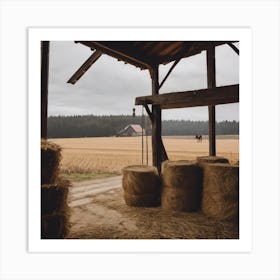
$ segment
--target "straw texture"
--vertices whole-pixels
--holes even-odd
[[[202,212],[207,215],[216,218],[226,220],[230,220],[238,222],[239,218],[239,166],[220,163],[214,163],[205,165],[204,170],[203,192],[202,195]]]

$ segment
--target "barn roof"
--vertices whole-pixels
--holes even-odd
[[[131,124],[127,126],[128,129],[129,126],[132,127],[135,132],[140,133],[142,132],[142,128],[141,125],[137,124]]]
[[[236,41],[75,41],[75,43],[79,43],[90,48],[94,53],[89,58],[68,81],[70,83],[75,84],[78,79],[90,68],[95,61],[97,61],[102,54],[106,54],[117,59],[135,66],[142,70],[149,69],[161,64],[165,65],[173,61],[179,61],[180,59],[198,54],[212,46],[217,46],[225,44],[229,44],[232,48],[236,48],[232,43]]]
[[[128,125],[120,131],[119,130],[118,135],[122,134],[123,133],[130,127],[137,133],[142,133],[142,129],[141,125],[137,124],[130,124]]]

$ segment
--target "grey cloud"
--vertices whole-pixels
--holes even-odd
[[[49,115],[104,114],[131,114],[134,106],[135,97],[143,95],[149,95],[151,91],[151,83],[149,74],[147,70],[141,71],[135,67],[117,60],[106,55],[102,56],[84,75],[74,86],[66,83],[72,75],[84,62],[92,53],[87,47],[71,42],[51,42],[50,57],[49,109]],[[206,74],[206,60],[205,51],[203,53],[180,61],[160,91],[161,93],[173,91],[180,91],[204,88],[207,86]],[[234,52],[228,47],[217,47],[217,85],[222,85],[238,83],[238,58]],[[207,107],[170,110],[162,111],[163,119],[179,119],[208,120]],[[230,104],[232,105],[217,106],[217,120],[232,119],[239,120],[239,108],[238,104]],[[160,66],[160,80],[163,78],[172,64],[171,63],[165,66]],[[141,113],[141,108],[137,106],[136,111],[137,115]]]

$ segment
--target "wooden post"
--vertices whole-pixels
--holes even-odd
[[[49,67],[49,41],[41,41],[41,138],[47,138],[47,128],[48,108],[48,87]]]
[[[215,58],[215,46],[211,46],[207,49],[206,53],[207,57],[207,80],[208,88],[212,88],[216,87],[216,79]],[[208,122],[209,126],[209,155],[211,156],[215,156],[216,154],[216,141],[215,120],[215,107],[214,105],[210,105],[209,107],[208,105],[208,114],[209,118]]]
[[[159,174],[161,171],[161,161],[162,163],[161,147],[160,142],[161,144],[161,109],[159,105],[152,105],[152,113],[153,117],[152,122],[152,145],[153,165],[157,167]],[[150,70],[151,77],[152,81],[152,95],[158,95],[159,93],[159,85],[158,64],[151,69]]]

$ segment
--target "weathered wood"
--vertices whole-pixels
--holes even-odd
[[[183,108],[187,107],[204,106],[221,104],[234,103],[239,102],[239,84],[233,85],[213,88],[196,90],[191,91],[177,92],[168,93],[157,95],[153,95],[138,97],[135,100],[135,105],[142,105],[146,104],[159,105],[163,109]]]
[[[165,148],[162,140],[162,136],[160,140],[160,145],[162,160],[162,162],[169,159]]]
[[[215,56],[215,46],[211,46],[207,49],[206,53],[207,61],[207,79],[208,89],[216,89],[216,77]],[[208,108],[208,112],[209,138],[209,155],[211,156],[215,156],[216,154],[216,136],[215,121],[216,123],[215,116],[215,107],[212,103]]]
[[[230,43],[226,43],[239,55],[239,50],[233,43],[229,42]]]
[[[163,143],[162,139],[161,137],[160,143],[160,147],[162,155],[162,161],[168,160],[168,156]],[[144,106],[148,115],[150,119],[151,123],[153,123],[153,115],[151,111],[150,110],[150,109],[147,104],[142,105]]]
[[[153,116],[152,123],[152,146],[153,164],[158,170],[160,174],[161,168],[161,164],[162,160],[160,143],[161,141],[161,111],[160,106],[156,105],[152,105],[152,112]],[[151,75],[152,81],[152,95],[157,96],[158,96],[159,92],[158,71],[158,66],[156,66],[149,70]]]
[[[83,64],[72,76],[67,82],[68,83],[70,83],[74,85],[85,73],[92,65],[94,63],[99,59],[102,54],[103,53],[99,51],[95,51]]]
[[[153,121],[153,115],[151,111],[150,110],[150,109],[147,104],[143,104],[144,107],[152,123]]]
[[[173,63],[173,64],[166,75],[162,81],[159,86],[159,90],[163,85],[164,83],[171,73],[172,71],[179,62],[181,59],[182,58],[178,59]]]
[[[99,42],[95,41],[76,41],[83,44],[87,46],[92,48],[93,47],[98,50],[108,55],[118,59],[121,60],[123,60],[130,64],[135,65],[135,66],[140,68],[141,69],[149,69],[152,67],[151,66],[147,61],[143,61],[143,60],[136,56],[129,55],[127,52],[115,49],[114,49]]]
[[[41,138],[47,138],[47,129],[48,109],[48,89],[49,69],[49,41],[41,41]]]

